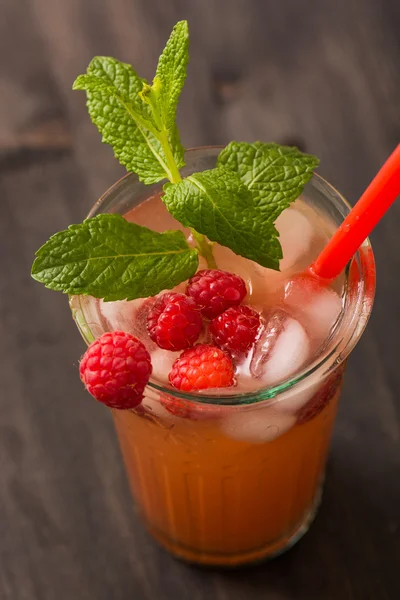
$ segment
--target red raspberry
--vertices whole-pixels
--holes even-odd
[[[333,398],[340,387],[344,372],[344,366],[340,367],[327,379],[323,385],[309,401],[309,402],[298,411],[297,416],[297,424],[303,424],[311,420],[315,417],[320,414]]]
[[[148,382],[152,371],[150,356],[145,347],[138,339],[127,333],[119,331],[104,334],[90,345],[83,356],[80,363],[80,377],[90,394],[103,403],[112,408],[123,409],[135,408],[141,402],[144,389]]]
[[[148,314],[147,321],[147,326],[150,337],[159,347],[173,351],[181,350],[192,346],[199,336],[202,326],[202,318],[196,303],[190,298],[183,294],[170,292],[164,294],[157,299]]]
[[[193,298],[193,299],[200,308],[203,315],[208,318],[212,319],[223,312],[230,307],[239,305],[245,297],[247,292],[245,283],[242,278],[234,274],[219,270],[201,270],[194,275],[189,281],[186,291],[187,295]]]
[[[227,387],[232,386],[234,382],[233,371],[233,366],[231,361],[227,354],[217,347],[205,344],[199,344],[194,347],[183,352],[179,358],[173,364],[169,377],[170,384],[175,387],[184,391],[188,391],[212,388]]]
[[[231,307],[211,321],[209,329],[214,341],[215,345],[227,351],[235,353],[243,353],[248,351],[255,341],[260,324],[260,316],[255,310],[248,306],[240,306],[238,307]]]

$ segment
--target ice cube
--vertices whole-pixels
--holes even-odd
[[[123,330],[132,333],[136,325],[135,321],[139,311],[145,302],[144,298],[130,301],[122,300],[124,301],[105,302],[100,300],[99,305],[100,313],[106,320],[110,330]]]
[[[285,290],[284,303],[298,319],[299,318],[309,333],[321,344],[328,336],[340,313],[342,306],[342,302],[340,296],[332,289],[322,285],[315,278],[306,276],[299,276],[293,278],[286,283]]]
[[[280,270],[284,271],[291,268],[296,264],[300,263],[309,253],[312,243],[314,235],[314,231],[311,222],[302,213],[292,208],[288,208],[280,214],[275,223],[275,225],[280,234],[280,241],[283,252],[283,258],[280,262]]]
[[[279,413],[283,412],[295,414],[299,409],[307,403],[318,390],[321,385],[319,376],[309,376],[306,380],[300,382],[291,388],[277,396],[276,400],[271,400],[274,410]],[[242,393],[254,392],[265,386],[262,376],[257,378],[252,375],[250,371],[252,356],[248,356],[240,363],[236,366],[237,392]],[[258,357],[259,361],[258,368],[262,370],[264,366],[262,359]]]
[[[284,413],[277,413],[272,407],[260,408],[257,407],[233,412],[230,416],[226,416],[221,422],[221,426],[224,433],[231,438],[238,440],[259,444],[272,441],[286,432],[295,424],[297,418],[293,415]]]
[[[147,331],[147,317],[148,311],[154,300],[153,298],[141,299],[143,298],[130,301],[121,301],[109,302],[99,301],[99,309],[104,321],[104,330],[109,331],[122,330],[135,336],[144,344],[149,352],[158,347],[150,338]]]
[[[121,301],[109,302],[104,302],[103,300],[99,300],[99,309],[101,316],[105,319],[107,327],[109,331],[118,330],[123,330],[126,323],[128,313],[133,302],[128,302],[125,300]]]
[[[310,341],[306,332],[300,323],[281,309],[277,308],[268,318],[254,347],[250,365],[251,374],[255,377],[262,380],[263,385],[272,385],[286,379],[301,368],[309,357],[310,351]]]
[[[309,382],[310,381],[301,382],[285,392],[279,395],[273,406],[274,410],[278,413],[286,413],[295,415],[315,394],[322,385],[320,381],[315,381]]]
[[[158,348],[151,352],[151,361],[153,368],[152,374],[152,378],[162,383],[168,383],[168,376],[172,368],[172,366],[175,361],[179,356],[181,352],[174,352]]]

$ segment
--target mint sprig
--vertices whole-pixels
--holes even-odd
[[[151,86],[135,72],[131,66],[110,57],[95,57],[88,66],[87,73],[78,77],[73,85],[73,90],[86,90],[88,111],[92,120],[102,135],[103,142],[111,145],[118,160],[130,171],[135,172],[144,184],[153,184],[167,178],[171,181],[180,181],[179,169],[184,166],[184,149],[180,142],[179,133],[175,124],[177,102],[186,77],[186,68],[188,60],[188,31],[187,22],[182,21],[175,26],[164,50],[160,57],[155,78]]]
[[[263,266],[274,269],[279,269],[279,260],[282,256],[281,249],[274,226],[260,216],[250,191],[241,181],[239,175],[224,168],[216,168],[191,175],[176,184],[165,184],[164,188],[165,194],[163,200],[169,212],[180,222],[186,226],[194,228],[198,232],[206,235],[208,239],[230,248],[237,254],[257,262]]]
[[[170,37],[159,59],[154,80],[153,85],[158,91],[156,93],[158,109],[160,113],[162,122],[167,129],[171,128],[175,124],[178,100],[186,79],[187,66],[189,57],[188,53],[189,43],[189,36],[188,25],[186,21],[182,21],[177,23],[173,29]]]
[[[273,144],[232,142],[221,152],[215,169],[193,174],[182,180],[180,170],[184,165],[184,153],[176,123],[177,103],[186,78],[189,38],[187,22],[182,20],[175,26],[159,60],[154,79],[151,85],[137,74],[130,65],[109,57],[95,57],[88,66],[87,72],[76,79],[73,88],[86,91],[89,114],[102,136],[102,141],[111,145],[118,160],[130,171],[135,172],[144,184],[153,184],[166,179],[164,201],[167,208],[178,221],[191,229],[196,247],[189,246],[182,231],[168,231],[161,234],[128,222],[119,216],[106,214],[85,221],[55,235],[37,252],[31,275],[49,288],[72,294],[87,294],[107,300],[131,299],[154,295],[166,288],[171,288],[190,277],[198,268],[198,255],[203,255],[211,269],[217,267],[212,251],[213,241],[226,246],[236,253],[269,268],[278,269],[282,252],[274,222],[281,212],[299,196],[319,162],[315,157],[302,153],[296,149]]]
[[[87,106],[91,119],[102,135],[103,142],[111,145],[118,160],[130,171],[134,171],[142,182],[146,184],[153,184],[169,177],[168,162],[160,142],[156,135],[157,131],[152,113],[149,107],[141,101],[138,95],[142,89],[144,82],[128,64],[122,63],[111,57],[96,57],[91,61],[86,74],[78,77],[74,84],[73,90],[87,90]],[[183,165],[183,159],[180,147],[177,147],[176,159],[178,164]]]
[[[198,255],[195,249],[189,246],[182,231],[168,231],[160,233],[127,221],[120,215],[102,214],[55,234],[37,253],[32,269],[32,276],[49,288],[71,294],[89,294],[107,301],[129,299],[155,295],[163,289],[169,289],[192,276],[198,267]]]

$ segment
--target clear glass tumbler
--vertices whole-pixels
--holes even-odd
[[[295,543],[307,530],[314,517],[320,500],[326,460],[347,358],[362,334],[371,311],[375,288],[375,265],[370,243],[366,241],[346,270],[341,314],[323,349],[315,360],[282,384],[254,393],[213,396],[180,393],[150,382],[141,406],[137,410],[112,411],[133,495],[149,530],[160,543],[175,555],[188,561],[204,565],[235,566],[258,561],[280,553]],[[161,185],[143,186],[134,174],[128,174],[101,197],[88,216],[111,212],[124,214],[159,190]],[[351,209],[342,196],[319,176],[315,175],[302,194],[303,201],[339,225]],[[90,342],[104,331],[101,320],[92,311],[85,297],[73,297],[70,302],[74,318],[86,342]],[[214,167],[220,148],[198,148],[188,152],[185,174]],[[296,406],[303,406],[305,397],[313,399],[296,413]],[[324,409],[314,410],[319,400]]]

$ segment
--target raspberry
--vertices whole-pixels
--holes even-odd
[[[179,358],[173,364],[169,377],[170,384],[175,387],[184,391],[188,391],[212,388],[227,387],[232,386],[234,382],[232,362],[226,353],[217,347],[205,344],[199,344],[194,347],[183,352]]]
[[[259,315],[255,310],[248,306],[240,306],[238,307],[231,307],[211,321],[209,329],[215,345],[223,349],[232,353],[244,353],[248,351],[255,341],[260,324],[260,319]]]
[[[187,295],[191,297],[200,308],[203,315],[208,318],[212,319],[223,312],[230,307],[239,305],[245,297],[247,292],[245,283],[242,278],[234,274],[219,270],[201,270],[194,275],[189,281],[186,291]]]
[[[99,401],[112,408],[123,409],[131,409],[139,405],[142,399],[144,389],[148,382],[152,371],[150,356],[145,347],[138,339],[127,333],[119,331],[104,334],[90,345],[83,356],[80,363],[80,377],[90,394]]]
[[[310,400],[306,405],[301,408],[297,414],[297,424],[303,424],[311,420],[315,417],[320,414],[333,398],[338,390],[340,386],[344,372],[344,366],[337,369],[326,381],[323,385]]]
[[[199,336],[202,326],[202,318],[196,303],[190,298],[183,294],[170,292],[164,294],[157,299],[148,314],[147,321],[147,326],[150,337],[159,347],[173,351],[181,350],[192,346]]]

